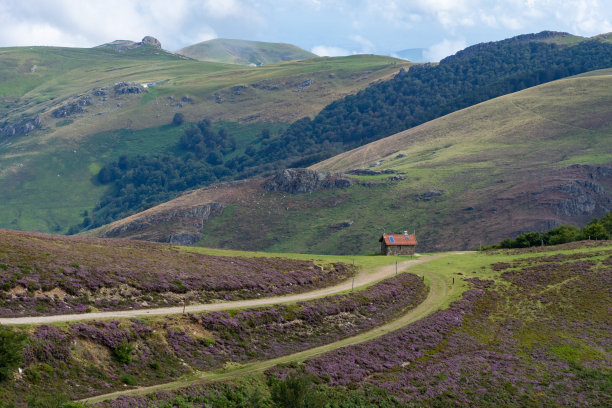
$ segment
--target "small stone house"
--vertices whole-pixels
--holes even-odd
[[[402,234],[383,234],[379,240],[381,243],[381,253],[385,255],[414,255],[417,243],[415,235],[409,235],[407,231]]]

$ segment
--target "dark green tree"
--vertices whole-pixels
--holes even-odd
[[[610,235],[604,225],[598,222],[593,222],[585,226],[583,230],[583,239],[588,239],[605,240],[610,239]]]
[[[173,117],[172,124],[176,126],[179,126],[183,124],[185,120],[184,114],[180,112],[177,112]]]

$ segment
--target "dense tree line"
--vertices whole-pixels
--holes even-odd
[[[612,238],[612,211],[600,219],[595,218],[582,229],[573,225],[561,225],[546,232],[528,232],[520,235],[514,239],[505,239],[501,243],[483,248],[484,249],[519,248],[526,248],[536,246],[544,246],[555,245],[583,240],[606,240]]]
[[[215,132],[208,120],[202,120],[197,125],[193,124],[186,129],[178,142],[178,153],[170,153],[148,157],[140,155],[134,156],[122,155],[117,160],[107,164],[97,174],[98,181],[102,184],[112,184],[112,188],[103,197],[91,214],[87,213],[80,225],[72,227],[68,233],[75,233],[83,229],[93,228],[108,223],[132,213],[142,210],[171,199],[183,191],[229,178],[236,172],[224,165],[224,156],[236,150],[236,140],[223,127]]]
[[[103,199],[90,217],[86,217],[80,226],[72,228],[72,232],[101,225],[169,199],[184,190],[224,180],[245,178],[257,175],[265,175],[276,169],[292,167],[305,167],[334,155],[492,98],[579,73],[612,67],[612,45],[592,39],[569,45],[559,45],[550,41],[561,34],[544,32],[539,34],[524,35],[502,41],[475,45],[446,58],[436,65],[428,64],[413,66],[407,71],[402,71],[391,80],[374,84],[354,95],[348,96],[327,106],[312,120],[307,117],[294,122],[284,133],[274,137],[266,131],[241,154],[226,156],[237,148],[235,139],[224,130],[214,131],[208,121],[204,120],[186,130],[179,140],[180,152],[152,157],[133,157],[123,156],[117,161],[106,165],[97,177],[101,183],[113,183],[114,187]],[[175,117],[172,122],[176,125],[183,123],[184,117]]]

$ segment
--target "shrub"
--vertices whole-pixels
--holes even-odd
[[[302,374],[298,375],[292,372],[285,379],[273,381],[271,388],[271,395],[272,399],[279,407],[288,408],[311,408],[324,407],[326,403],[323,395],[312,388],[313,376]]]
[[[126,374],[121,377],[121,381],[125,384],[128,385],[133,386],[137,384],[137,378],[130,374]]]
[[[185,118],[183,113],[177,112],[179,113],[175,113],[172,122],[173,125],[178,126],[182,125],[184,122]]]
[[[119,363],[126,364],[131,363],[132,359],[132,354],[135,348],[131,344],[127,343],[123,343],[115,347],[112,351],[113,356]]]
[[[23,349],[26,336],[24,333],[18,333],[6,327],[0,327],[0,381],[3,381],[9,378],[11,374],[23,361]]]

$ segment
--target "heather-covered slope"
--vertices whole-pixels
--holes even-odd
[[[243,249],[335,253],[373,253],[379,250],[378,238],[383,231],[416,231],[420,252],[438,249],[470,249],[530,230],[546,230],[560,223],[583,224],[609,211],[612,198],[612,123],[610,114],[612,81],[607,70],[585,76],[564,79],[492,100],[446,116],[338,156],[313,166],[314,170],[340,172],[363,169],[341,177],[349,181],[330,188],[301,189],[306,194],[295,194],[295,189],[272,191],[262,188],[266,181],[252,180],[221,185],[195,191],[164,204],[94,231],[96,235],[165,241],[178,234],[191,234],[191,241],[199,245]],[[222,207],[222,212],[205,220],[193,216],[193,210],[213,203]],[[309,186],[308,177],[292,176],[286,182]]]
[[[300,292],[332,284],[349,278],[353,272],[351,268],[342,264],[317,265],[312,262],[273,257],[217,256],[184,252],[172,246],[143,242],[92,239],[0,230],[0,317],[72,313],[157,307],[190,303],[206,303],[223,300],[254,298]]]
[[[611,327],[612,251],[608,246],[588,249],[577,243],[556,252],[515,251],[507,261],[494,263],[491,267],[497,274],[494,279],[470,279],[474,288],[464,293],[463,299],[452,304],[448,309],[437,312],[412,325],[373,341],[343,348],[306,362],[304,371],[314,374],[332,387],[356,389],[378,388],[405,404],[417,406],[608,406],[612,401],[609,391],[612,384]]]

